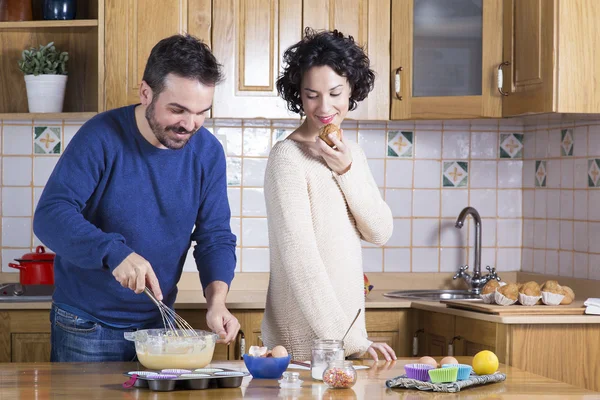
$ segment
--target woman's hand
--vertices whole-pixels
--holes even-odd
[[[388,344],[384,343],[374,343],[366,350],[370,355],[374,361],[378,361],[378,357],[377,350],[384,356],[385,360],[389,362],[389,361],[396,360],[397,358],[394,351]]]
[[[343,130],[340,129],[340,140],[334,135],[330,133],[329,138],[334,144],[336,148],[331,148],[321,139],[316,137],[318,153],[323,158],[331,170],[335,172],[339,175],[346,173],[350,168],[352,161],[351,151],[344,141]]]

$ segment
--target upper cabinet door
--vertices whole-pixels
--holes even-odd
[[[376,77],[374,89],[365,100],[358,104],[357,108],[348,114],[347,118],[359,120],[389,120],[389,87],[390,77],[389,73],[390,57],[390,15],[391,9],[390,0],[303,0],[303,26],[318,29],[337,30],[346,35],[351,35],[357,43],[366,50]]]
[[[390,5],[389,0],[221,0],[213,3],[213,50],[216,57],[224,66],[227,79],[216,88],[213,117],[230,118],[298,118],[297,114],[289,112],[284,101],[279,98],[275,84],[282,69],[282,56],[286,49],[301,39],[305,26],[317,29],[337,29],[347,35],[352,35],[357,42],[366,48],[377,76],[374,91],[347,117],[355,119],[389,119],[389,71]]]
[[[502,4],[496,0],[392,0],[392,13],[391,74],[393,78],[391,88],[391,119],[418,119],[500,117],[502,104],[501,95],[497,88],[497,69],[502,60]]]
[[[504,61],[508,63],[503,68],[503,91],[508,94],[503,98],[503,115],[508,116],[530,113],[552,112],[555,108],[553,104],[554,94],[554,82],[553,73],[555,66],[554,49],[554,22],[553,18],[555,5],[553,0],[504,0]]]
[[[131,104],[139,103],[139,86],[141,82],[147,59],[154,45],[162,39],[174,34],[187,32],[198,37],[210,45],[211,0],[163,0],[159,1],[151,0],[105,0],[105,19],[106,23],[105,36],[106,77],[105,96],[106,109],[114,108]]]
[[[220,0],[214,2],[212,31],[213,51],[218,61],[224,65],[225,81],[216,87],[213,109],[213,116],[219,118],[293,118],[298,116],[287,111],[285,102],[278,96],[275,84],[280,71],[282,55],[285,50],[301,38],[302,26],[302,3],[297,0]]]

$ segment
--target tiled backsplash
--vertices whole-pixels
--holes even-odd
[[[523,216],[524,220],[523,241],[523,257],[522,270],[580,278],[600,279],[600,193],[600,121],[590,122],[581,121],[558,126],[550,126],[543,124],[525,128],[524,146],[523,193]]]
[[[522,176],[528,177],[523,168],[529,134],[523,135],[523,125],[511,120],[473,120],[462,121],[344,122],[344,138],[360,144],[367,156],[373,175],[394,215],[394,234],[383,249],[364,242],[364,267],[366,272],[453,272],[460,265],[472,261],[473,229],[471,225],[459,230],[453,226],[462,207],[473,205],[483,217],[482,264],[495,266],[501,271],[520,270],[523,225],[522,210]],[[32,233],[32,215],[44,185],[58,158],[83,121],[6,121],[2,122],[2,208],[2,272],[12,272],[7,263],[33,249],[39,242]],[[275,142],[283,139],[299,124],[299,120],[210,120],[205,124],[223,143],[228,159],[228,192],[232,213],[232,229],[238,238],[238,272],[268,272],[269,256],[266,213],[263,192],[263,175],[270,149]],[[191,251],[184,270],[195,271]]]

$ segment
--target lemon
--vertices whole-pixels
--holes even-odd
[[[488,350],[484,350],[479,352],[474,356],[472,364],[474,372],[479,375],[486,375],[495,373],[498,369],[499,361],[496,355],[492,352]]]

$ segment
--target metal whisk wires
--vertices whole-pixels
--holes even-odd
[[[198,334],[194,328],[186,321],[174,311],[167,306],[161,301],[157,300],[152,291],[147,287],[145,287],[144,292],[153,301],[160,311],[163,323],[168,335],[177,336],[198,336]]]

